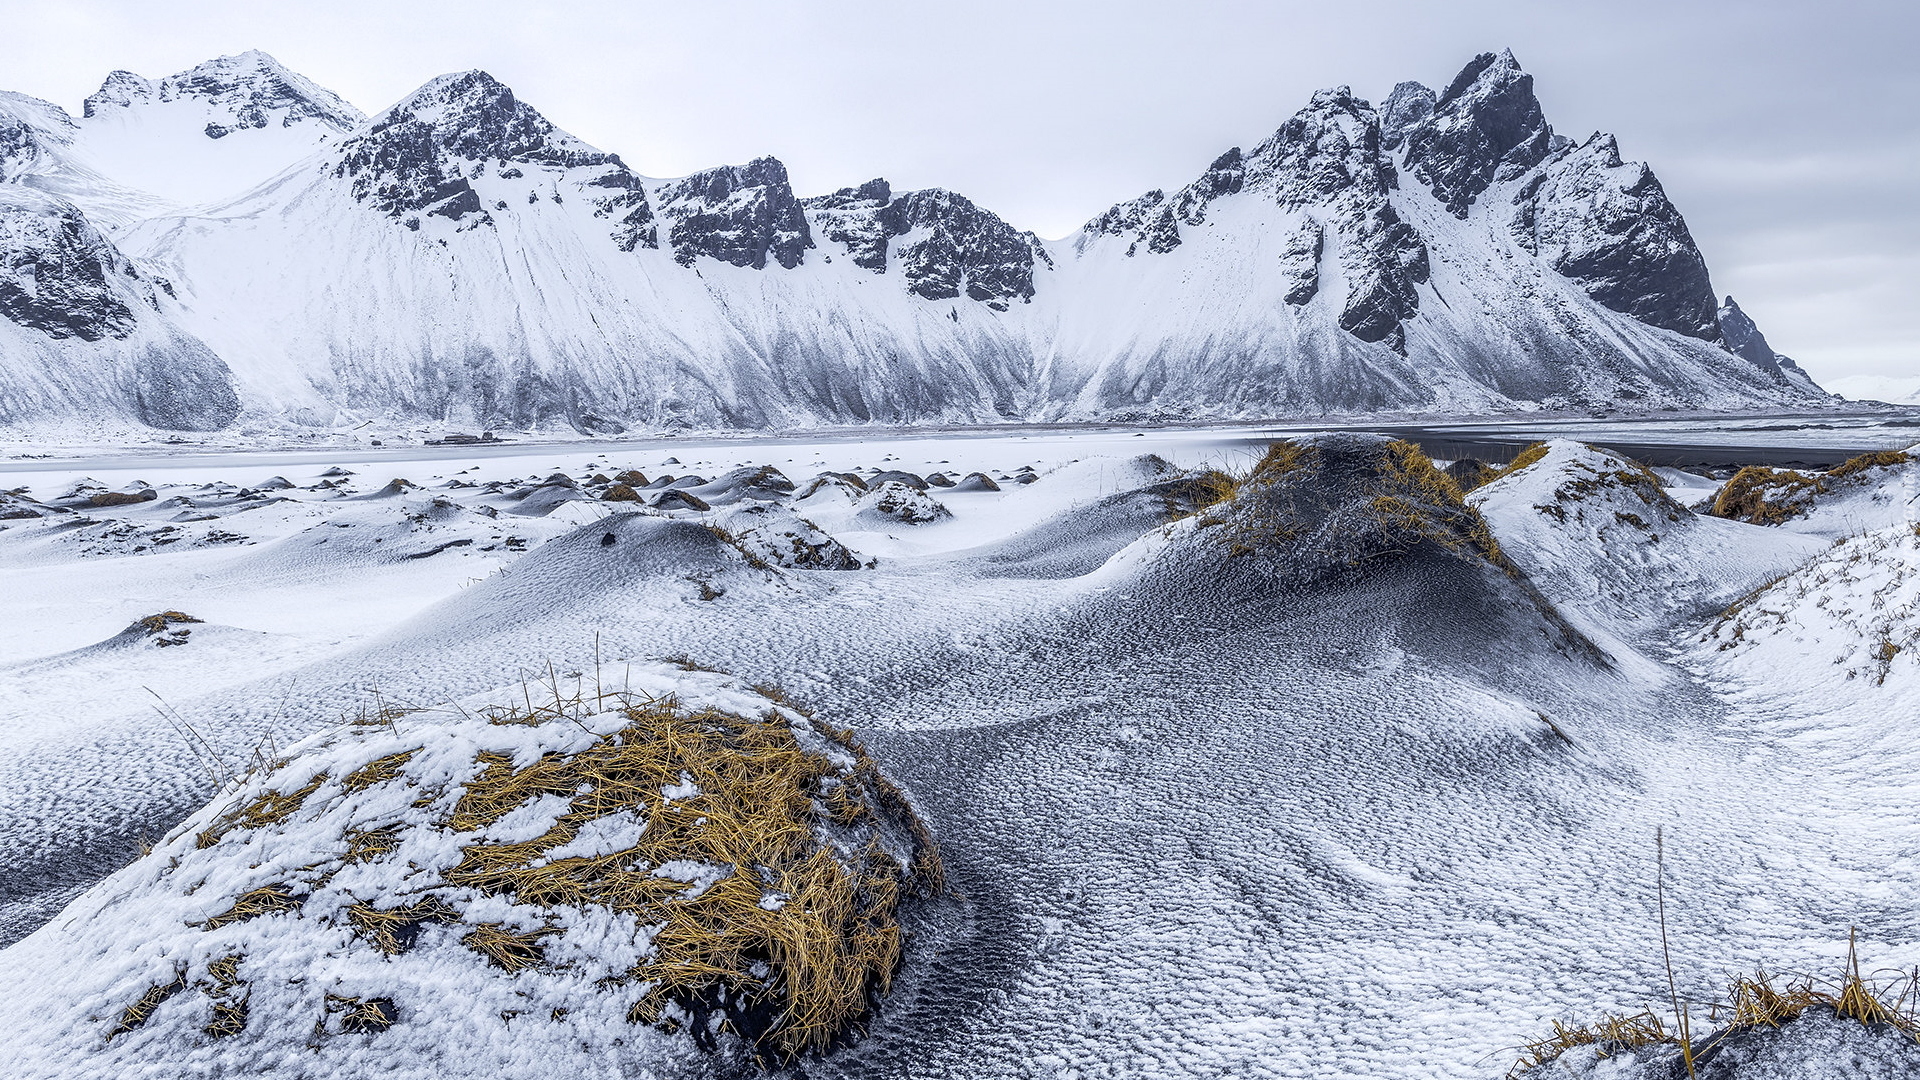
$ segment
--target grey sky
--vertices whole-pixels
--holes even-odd
[[[898,187],[946,186],[1045,236],[1060,236],[1117,200],[1191,180],[1221,149],[1263,139],[1320,87],[1345,83],[1376,102],[1401,78],[1440,87],[1477,51],[1510,47],[1531,73],[1554,128],[1577,139],[1598,128],[1618,133],[1624,154],[1650,162],[1694,228],[1721,292],[1735,294],[1773,342],[1819,377],[1920,377],[1920,43],[1920,4],[1909,0],[1720,0],[1492,0],[1333,2],[990,0],[961,4],[756,0],[734,3],[335,0],[325,5],[0,0],[0,86],[46,97],[74,110],[113,67],[164,76],[216,55],[261,48],[372,113],[442,71],[485,67],[561,126],[658,177],[773,153],[806,195],[884,175]]]

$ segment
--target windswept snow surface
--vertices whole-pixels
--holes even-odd
[[[164,934],[114,899],[154,870],[136,851],[206,805],[261,744],[283,749],[380,700],[422,705],[471,699],[522,679],[650,686],[670,657],[781,688],[826,721],[854,728],[931,824],[961,898],[916,929],[894,991],[865,1040],[803,1066],[807,1077],[1498,1077],[1551,1019],[1643,1007],[1666,990],[1653,895],[1654,828],[1667,828],[1667,923],[1682,994],[1704,997],[1752,965],[1823,970],[1843,955],[1849,925],[1876,967],[1920,963],[1920,752],[1910,730],[1920,700],[1909,624],[1916,562],[1911,519],[1846,542],[1699,517],[1623,460],[1568,442],[1474,494],[1505,564],[1422,539],[1400,552],[1266,529],[1257,496],[1193,516],[1193,471],[1211,462],[1246,472],[1250,452],[1208,433],[1152,433],[458,451],[396,462],[333,454],[265,465],[189,459],[0,472],[0,854],[11,871],[0,886],[0,1045],[13,1076],[200,1075],[255,1074],[270,1064],[263,1037],[153,1039],[138,1056],[103,1041],[137,987],[101,975]],[[473,1011],[472,1021],[320,1035],[297,1067],[313,1077],[613,1074],[601,1026],[578,1042],[473,1008],[512,995],[515,975],[470,964],[449,977],[440,1009]],[[1361,522],[1382,492],[1363,437],[1316,440],[1325,473],[1292,475],[1293,511]],[[626,1076],[700,1070],[631,1035]],[[882,513],[865,484],[883,472],[974,483],[882,483],[898,504],[948,513]],[[150,634],[135,621],[168,610],[203,619]],[[846,549],[854,568],[804,567],[830,541]],[[302,1013],[249,1020],[306,1032],[320,1018]],[[1870,664],[1883,632],[1897,646],[1883,679]],[[625,469],[638,502],[601,498]],[[1723,609],[1780,574],[1788,576],[1723,620]],[[346,961],[305,977],[344,980]],[[524,1038],[541,1056],[502,1056]]]
[[[1662,479],[1621,456],[1567,439],[1554,439],[1543,459],[1475,490],[1469,499],[1490,519],[1506,550],[1565,611],[1581,613],[1620,633],[1672,624],[1676,619],[1713,614],[1750,589],[1809,559],[1828,545],[1817,538],[1757,528],[1696,513],[1683,505],[1701,478],[1677,477],[1684,486],[1671,494]]]

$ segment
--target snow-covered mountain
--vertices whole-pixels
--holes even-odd
[[[0,180],[54,197],[140,274],[168,284],[140,314],[231,370],[242,416],[262,424],[327,428],[375,418],[493,427],[794,427],[820,424],[1270,416],[1403,410],[1455,412],[1539,408],[1769,407],[1828,400],[1799,369],[1773,355],[1737,307],[1723,313],[1684,221],[1645,165],[1623,161],[1611,135],[1575,143],[1554,133],[1511,54],[1478,56],[1442,94],[1405,82],[1377,109],[1345,88],[1324,91],[1253,151],[1228,150],[1189,186],[1121,203],[1062,241],[1043,242],[952,191],[895,192],[883,179],[803,199],[775,158],[658,181],[562,131],[484,71],[441,76],[372,119],[262,54],[248,52],[157,81],[116,71],[78,118],[19,94],[0,97]],[[86,403],[28,389],[0,423],[54,417]],[[3,360],[29,386],[46,381],[47,349],[9,346]],[[8,312],[20,334],[47,334]]]
[[[1077,360],[1053,384],[1086,411],[1226,405],[1242,410],[1502,409],[1520,402],[1579,407],[1608,402],[1632,406],[1753,404],[1812,398],[1814,385],[1799,372],[1734,356],[1725,345],[1703,259],[1650,169],[1621,160],[1613,137],[1599,133],[1576,145],[1547,127],[1527,76],[1507,53],[1477,57],[1443,93],[1402,82],[1379,111],[1342,88],[1325,91],[1254,151],[1227,151],[1195,182],[1172,194],[1156,191],[1100,215],[1074,241],[1065,268],[1087,300],[1067,306],[1054,352]]]
[[[81,148],[108,174],[172,202],[190,205],[226,198],[266,180],[295,161],[337,141],[365,121],[359,110],[259,51],[211,61],[164,79],[147,79],[126,71],[111,72],[99,91],[85,100],[79,127]]]

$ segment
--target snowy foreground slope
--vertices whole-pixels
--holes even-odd
[[[1463,497],[1415,449],[1371,435],[1313,436],[1235,456],[1189,435],[681,445],[588,460],[563,450],[387,464],[315,459],[278,475],[245,462],[145,462],[136,473],[13,472],[0,487],[0,775],[0,1048],[18,1076],[711,1076],[755,1073],[744,1039],[778,1037],[784,1000],[757,1010],[641,1005],[671,975],[672,920],[717,889],[748,889],[754,912],[811,911],[764,870],[705,857],[606,864],[651,842],[641,819],[586,805],[571,763],[624,722],[598,696],[610,690],[755,718],[814,756],[796,796],[825,860],[871,850],[880,874],[920,865],[907,819],[831,809],[833,784],[868,767],[905,793],[874,805],[923,822],[951,888],[900,898],[898,970],[866,987],[879,1008],[826,1051],[772,1071],[814,1077],[1500,1077],[1555,1017],[1578,1023],[1665,1000],[1653,890],[1653,831],[1667,829],[1666,917],[1681,994],[1701,1000],[1753,965],[1836,973],[1852,926],[1869,968],[1918,963],[1915,582],[1920,550],[1894,502],[1920,465],[1898,453],[1828,479],[1800,518],[1838,532],[1709,516],[1696,478],[1676,486],[1606,451],[1555,441]],[[1718,1076],[1917,1076],[1920,1047],[1811,1015],[1752,1051],[1766,1066]],[[1565,1066],[1596,1076],[1672,1076],[1670,1047],[1600,1061],[1570,1053]],[[658,770],[635,788],[647,814],[723,789]],[[534,767],[562,770],[483,812],[467,800]],[[555,693],[594,702],[529,725],[496,721]],[[1830,498],[1882,511],[1855,535],[1821,509]],[[664,913],[601,888],[646,878]],[[736,959],[745,985],[786,984],[753,954]]]
[[[0,192],[26,188],[106,239],[94,263],[126,262],[158,285],[123,328],[56,350],[12,297],[57,294],[76,271],[41,238],[7,241],[0,316],[24,337],[0,354],[19,391],[0,403],[0,425],[11,432],[62,431],[86,415],[95,436],[242,423],[292,431],[420,421],[473,429],[785,428],[846,424],[1586,409],[1799,408],[1830,401],[1729,299],[1721,304],[1685,222],[1647,166],[1624,159],[1610,134],[1574,141],[1553,131],[1512,55],[1480,55],[1441,93],[1404,82],[1378,107],[1342,87],[1321,92],[1266,140],[1222,153],[1194,183],[1113,206],[1070,237],[1046,243],[952,191],[896,191],[883,179],[803,198],[773,157],[661,181],[566,133],[484,71],[440,76],[372,118],[261,54],[249,52],[156,81],[116,71],[76,119],[44,101],[0,94]],[[209,397],[195,414],[149,409],[109,379],[96,397],[59,385],[54,373],[114,370],[121,343],[148,331],[185,342],[136,376],[146,397]]]

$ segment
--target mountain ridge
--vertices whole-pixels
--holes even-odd
[[[514,428],[807,427],[847,423],[947,423],[1606,408],[1760,408],[1819,404],[1828,398],[1795,366],[1749,345],[1751,319],[1728,328],[1696,244],[1649,167],[1622,159],[1612,135],[1575,143],[1554,132],[1509,51],[1478,55],[1442,93],[1402,82],[1378,110],[1344,86],[1322,91],[1251,151],[1224,151],[1188,186],[1119,203],[1065,239],[1044,242],[953,191],[896,192],[883,180],[802,198],[774,157],[657,180],[565,132],[482,70],[441,75],[371,118],[259,52],[221,59],[161,81],[114,72],[75,122],[65,179],[54,195],[101,219],[116,251],[168,288],[140,314],[217,357],[248,421],[269,426],[328,428],[376,417]],[[85,133],[104,118],[130,129],[143,110],[186,102],[233,118],[195,133],[194,147],[294,138],[305,153],[223,200],[136,215],[113,210],[140,187],[94,167]],[[60,140],[53,114],[0,101],[0,165]],[[2,426],[113,404],[24,398],[0,413]]]

